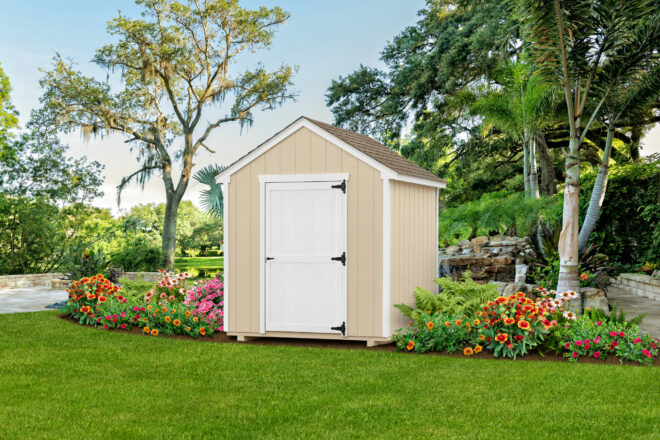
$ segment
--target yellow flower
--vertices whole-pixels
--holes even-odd
[[[472,356],[470,355],[474,354],[474,350],[470,347],[466,347],[464,350],[464,355],[467,356]]]
[[[166,316],[165,319],[166,322],[169,323],[171,322],[171,318],[168,316]]]
[[[206,335],[206,331],[204,327],[203,326],[200,330],[200,334],[203,336]]]
[[[173,323],[175,326],[179,326],[181,325],[181,321],[179,319],[175,319],[173,322]]]
[[[188,318],[189,318],[191,313],[189,312],[191,311],[187,310],[185,312],[185,317]]]
[[[143,329],[144,333],[148,333],[146,334],[150,333],[150,328],[148,327],[144,327]]]
[[[184,329],[188,332],[192,331],[191,330],[191,327],[188,326]]]
[[[476,353],[480,353],[483,349],[484,348],[480,345],[476,345],[474,349],[475,354]]]
[[[157,329],[153,329],[151,332],[151,335],[154,336],[158,336],[159,332]]]
[[[153,308],[153,306],[152,305],[148,305],[147,308],[148,310],[152,310]]]
[[[198,322],[198,318],[197,317],[193,317],[193,322]]]
[[[477,326],[480,324],[480,320],[478,319],[474,319],[473,323],[476,327]]]

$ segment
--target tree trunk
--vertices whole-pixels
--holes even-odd
[[[176,196],[176,194],[169,194],[168,192],[166,203],[163,229],[162,234],[162,262],[164,267],[168,270],[173,270],[174,268],[176,245],[176,228],[178,212],[178,208],[180,201]]]
[[[536,136],[537,144],[537,150],[539,162],[541,170],[540,193],[545,196],[550,196],[556,194],[557,190],[557,181],[555,172],[553,159],[544,137],[542,133]]]
[[[609,168],[609,162],[613,139],[614,131],[614,125],[610,123],[607,134],[606,143],[604,148],[600,167],[595,181],[586,215],[579,234],[578,243],[579,250],[582,251],[587,247],[588,241],[598,219],[603,202],[607,187]]]
[[[579,170],[580,166],[579,155],[579,137],[575,135],[570,138],[570,150],[565,161],[566,176],[563,206],[563,224],[559,242],[560,270],[558,284],[556,290],[558,294],[571,291],[578,293],[577,297],[571,303],[571,308],[578,313],[582,311],[582,302],[580,292],[578,268],[579,257],[578,252],[579,212]]]
[[[529,142],[529,169],[530,177],[529,175],[530,185],[530,196],[535,199],[539,199],[539,193],[538,178],[536,160],[536,140],[535,136],[531,136]]]
[[[523,167],[524,185],[524,189],[525,197],[529,197],[530,193],[530,185],[529,176],[528,163],[529,159],[528,154],[527,141],[523,139]]]

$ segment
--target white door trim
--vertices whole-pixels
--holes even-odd
[[[300,174],[278,175],[258,175],[260,186],[260,294],[260,333],[262,334],[266,332],[266,247],[266,183],[299,182],[328,182],[346,180],[348,194],[349,173],[326,173],[324,174]],[[342,286],[344,305],[344,315],[346,319],[346,336],[348,336],[348,319],[347,276],[347,270],[350,260],[348,253],[347,238],[348,234],[347,207],[347,196],[342,204],[342,214],[343,232],[342,234],[343,246],[347,254],[347,261],[342,278]]]

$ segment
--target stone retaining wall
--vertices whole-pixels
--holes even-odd
[[[646,297],[660,302],[660,279],[652,276],[640,274],[626,273],[628,274],[620,274],[614,281],[612,285],[624,291],[640,296]]]
[[[56,281],[65,278],[65,275],[61,273],[47,273],[43,274],[12,275],[0,276],[0,290],[14,288],[39,287],[51,288],[51,284]]]

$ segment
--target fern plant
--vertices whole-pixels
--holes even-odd
[[[440,278],[436,280],[442,291],[438,294],[434,294],[418,286],[414,291],[415,304],[414,308],[405,304],[396,304],[395,306],[403,315],[408,317],[417,325],[424,325],[420,315],[424,312],[431,313],[441,313],[460,316],[473,316],[486,301],[494,299],[498,296],[496,286],[492,284],[480,284],[471,279],[470,272],[466,271],[462,280],[454,281],[449,278]]]

